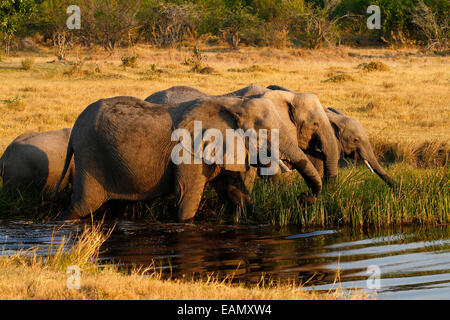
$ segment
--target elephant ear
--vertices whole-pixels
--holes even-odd
[[[326,108],[330,111],[335,113],[339,115],[344,115],[343,113],[334,108],[330,107]]]
[[[296,120],[296,115],[295,117],[296,110],[294,105],[297,98],[297,94],[291,91],[284,91],[283,89],[279,90],[273,90],[264,94],[263,97],[271,100],[275,107],[274,109],[281,113],[285,112],[286,115],[295,127],[300,127]],[[298,132],[291,132],[296,136]]]
[[[278,90],[290,92],[294,92],[284,87],[276,85],[270,85],[266,88],[272,90]]]
[[[189,145],[179,142],[179,146],[176,152],[184,152],[185,159],[187,162],[187,154],[192,162],[196,164],[204,163],[210,165],[217,165],[227,170],[242,172],[248,170],[247,157],[247,152],[242,135],[238,134],[234,136],[235,142],[233,150],[230,143],[227,143],[231,136],[232,131],[226,129],[235,129],[237,118],[231,112],[221,105],[215,104],[203,104],[190,110],[175,129],[183,129],[172,135],[172,140],[175,141],[181,136],[185,139],[189,140]]]

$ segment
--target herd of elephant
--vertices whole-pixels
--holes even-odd
[[[211,183],[221,201],[225,201],[236,209],[254,209],[250,193],[261,164],[239,164],[233,165],[214,163],[174,164],[170,155],[177,142],[171,140],[174,129],[185,129],[192,134],[194,121],[202,121],[203,129],[213,128],[224,132],[228,129],[279,130],[279,164],[280,172],[296,169],[304,179],[312,193],[299,195],[300,200],[308,204],[313,203],[320,192],[324,183],[333,180],[338,172],[338,161],[341,156],[360,158],[370,169],[391,186],[395,183],[381,167],[374,154],[367,135],[360,123],[332,108],[325,109],[315,94],[296,93],[277,85],[265,87],[252,85],[221,96],[211,96],[188,86],[177,86],[152,94],[144,100],[127,96],[121,96],[99,100],[89,105],[78,117],[72,129],[68,128],[44,132],[28,132],[17,137],[6,149],[0,160],[0,174],[3,178],[3,192],[16,192],[31,188],[54,195],[71,181],[73,185],[70,206],[57,218],[63,220],[79,219],[94,212],[109,200],[147,200],[175,193],[178,207],[178,220],[183,221],[192,220],[197,210],[206,184]]]

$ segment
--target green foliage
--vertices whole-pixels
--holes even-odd
[[[133,68],[137,67],[138,58],[137,55],[132,55],[134,56],[124,56],[121,58],[122,64],[122,66],[127,67],[133,67]]]
[[[446,167],[435,169],[415,169],[410,166],[399,163],[388,168],[388,173],[399,183],[395,188],[391,188],[366,168],[351,166],[340,171],[336,182],[325,186],[316,203],[305,207],[298,199],[303,192],[308,192],[308,188],[303,179],[298,175],[287,177],[283,176],[278,182],[274,182],[258,179],[252,192],[252,197],[259,213],[251,217],[246,212],[234,213],[224,204],[219,201],[213,188],[207,187],[194,220],[199,221],[212,221],[222,223],[264,223],[281,226],[291,224],[307,226],[365,226],[369,225],[383,227],[394,225],[420,224],[433,225],[449,224],[450,218],[450,178],[450,170]],[[57,199],[50,201],[40,194],[24,193],[14,197],[0,190],[0,211],[3,217],[23,217],[39,220],[53,218],[67,206],[70,201],[71,189],[67,188],[59,194]],[[159,221],[175,221],[176,198],[172,195],[165,198],[159,198],[149,202],[138,202],[120,201],[104,207],[94,215],[101,218],[105,213],[108,218],[121,217]]]
[[[431,41],[427,28],[419,27],[414,21],[413,13],[420,4],[420,0],[226,0],[82,0],[75,3],[80,6],[82,14],[82,29],[69,31],[65,29],[66,14],[65,8],[72,3],[67,0],[0,0],[0,31],[9,46],[12,35],[20,31],[22,35],[33,35],[29,32],[40,32],[46,40],[52,38],[55,45],[55,30],[59,29],[58,34],[64,33],[58,45],[62,47],[75,41],[87,46],[98,44],[111,51],[118,45],[126,45],[130,46],[139,41],[149,43],[157,47],[173,47],[183,45],[192,45],[193,41],[210,38],[227,42],[232,48],[238,48],[240,44],[263,46],[283,47],[294,45],[312,48],[339,43],[377,43],[408,40],[408,43]],[[426,5],[431,11],[437,23],[442,29],[439,34],[442,43],[446,43],[449,35],[450,5],[448,0],[423,0]],[[366,24],[369,15],[366,11],[370,5],[378,5],[381,10],[381,30],[368,30]],[[33,17],[37,9],[37,16]]]
[[[18,28],[23,26],[26,20],[33,16],[36,10],[36,4],[34,0],[0,0],[0,33],[3,34],[3,38],[5,47],[5,53],[9,54],[11,44],[11,40],[15,33],[17,32]]]
[[[33,15],[36,10],[36,2],[32,0],[0,0],[0,31],[7,35],[13,35],[17,30],[17,29],[23,21]]]
[[[344,22],[340,27],[353,31],[358,31],[369,34],[376,37],[381,41],[381,37],[388,38],[392,38],[392,35],[400,32],[410,38],[416,39],[421,37],[420,30],[412,23],[412,12],[419,3],[419,0],[343,0],[337,9],[335,14],[342,15],[348,12],[356,15],[360,15],[359,23],[345,24]],[[448,0],[424,0],[425,3],[437,17],[439,21],[446,21],[448,26],[450,16],[450,4]],[[366,12],[368,6],[375,5],[380,6],[381,14],[381,30],[368,30],[365,26],[368,15]]]

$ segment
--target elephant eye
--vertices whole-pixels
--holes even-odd
[[[360,140],[358,138],[354,138],[353,142],[356,143]]]
[[[314,126],[318,127],[319,125],[319,123],[317,122],[312,123],[314,124]]]

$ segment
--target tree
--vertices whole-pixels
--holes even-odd
[[[238,48],[242,36],[251,31],[251,29],[261,25],[261,22],[256,15],[252,14],[247,2],[243,0],[215,0],[217,1],[212,0],[206,4],[201,18],[204,22],[205,27],[201,28],[215,34],[222,34],[223,38],[234,48]]]
[[[448,50],[450,41],[449,40],[449,34],[450,30],[449,28],[448,21],[439,21],[434,13],[430,9],[423,1],[424,0],[419,0],[417,6],[413,8],[412,13],[412,22],[417,25],[422,32],[426,39],[427,43],[426,50],[436,49],[437,50]]]
[[[31,0],[0,0],[0,31],[3,35],[3,39],[5,47],[5,53],[9,55],[11,43],[12,38],[19,28],[23,23],[26,18],[30,18],[36,11],[36,5],[35,1]]]
[[[108,51],[113,51],[118,43],[134,28],[138,27],[136,16],[140,9],[142,0],[99,0],[95,2],[95,6],[93,12],[95,23],[95,30],[91,30],[96,34],[98,42]]]
[[[139,30],[146,34],[146,37],[154,46],[167,48],[172,47],[183,39],[186,34],[192,34],[193,28],[193,20],[195,19],[200,8],[193,4],[173,4],[155,3],[146,3],[143,11],[139,14],[138,18],[144,27]]]
[[[50,30],[52,37],[53,44],[57,49],[56,55],[59,60],[64,60],[65,58],[67,47],[69,43],[70,32],[67,27],[66,24],[67,17],[66,10],[69,5],[71,1],[65,0],[45,0],[41,6],[40,15],[42,20],[41,22],[47,26]]]
[[[329,45],[334,45],[338,40],[340,35],[339,30],[338,23],[345,18],[354,17],[354,15],[347,14],[341,15],[336,15],[335,12],[337,8],[341,3],[342,0],[324,0],[323,6],[314,6],[311,4],[305,7],[305,13],[300,14],[299,19],[302,22],[300,36],[303,40],[308,48],[318,49],[325,43]]]

